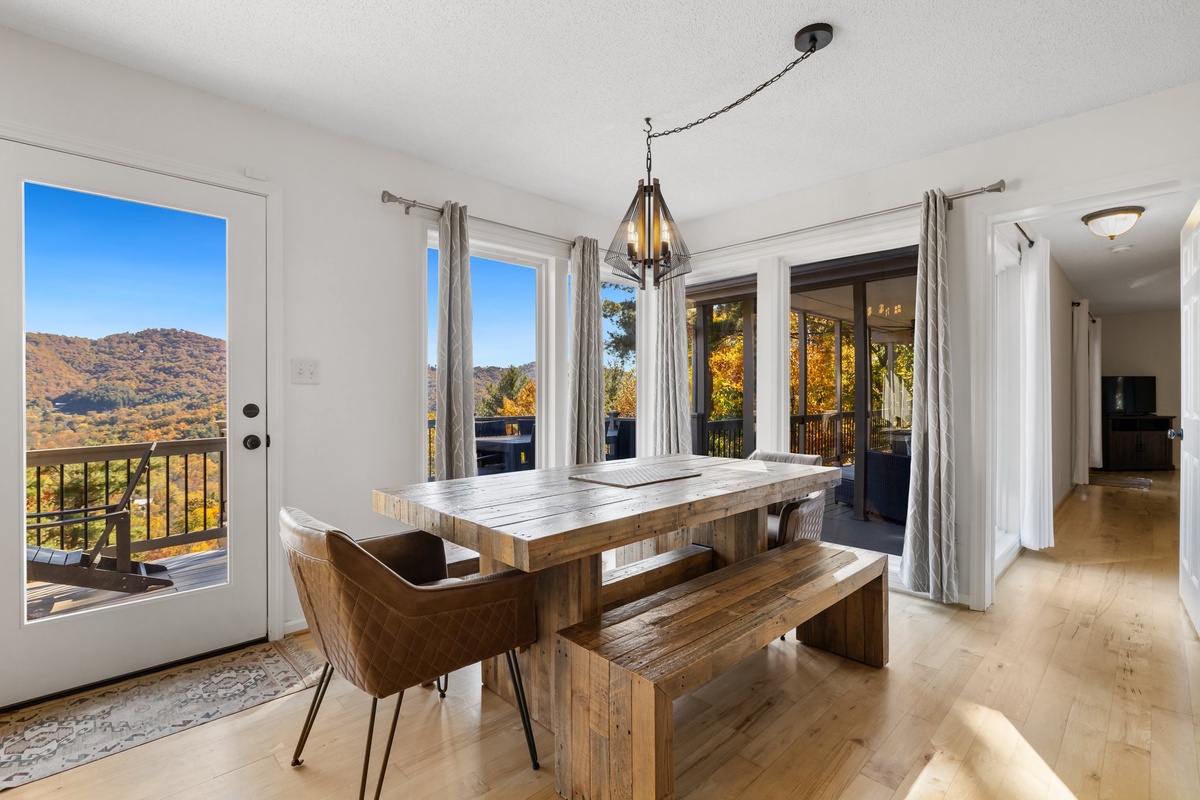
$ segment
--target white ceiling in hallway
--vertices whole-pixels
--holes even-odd
[[[655,166],[677,218],[689,219],[887,165],[909,160],[1200,79],[1200,4],[1190,0],[1098,0],[1087,4],[1025,0],[842,1],[614,0],[586,3],[535,2],[449,3],[439,0],[324,2],[285,0],[191,0],[185,3],[139,0],[0,0],[0,24],[258,107],[378,143],[516,188],[618,218],[644,169],[643,117],[652,116],[658,130],[689,122],[737,98],[795,57],[791,36],[803,25],[824,20],[835,27],[835,41],[758,97],[726,116],[686,133],[655,141]]]
[[[1093,234],[1081,221],[1082,213],[1064,213],[1032,221],[1024,226],[1048,238],[1051,253],[1095,315],[1136,312],[1179,308],[1180,274],[1180,233],[1189,214],[1200,198],[1200,190],[1102,203],[1086,212],[1127,205],[1139,205],[1147,209],[1132,230],[1111,240]],[[1114,247],[1130,247],[1126,252],[1113,252]]]

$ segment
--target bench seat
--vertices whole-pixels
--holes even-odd
[[[556,640],[556,776],[559,793],[566,797],[673,798],[673,700],[704,684],[795,627],[802,642],[878,667],[888,660],[886,555],[809,540],[799,540],[667,589],[558,632]]]

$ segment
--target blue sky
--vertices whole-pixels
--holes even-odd
[[[26,331],[94,338],[152,328],[179,328],[222,339],[226,338],[226,223],[223,219],[38,184],[25,183],[25,227]]]
[[[535,360],[536,344],[536,273],[534,269],[472,256],[471,261],[471,285],[473,308],[473,349],[475,366],[518,366]],[[427,251],[428,287],[428,364],[437,364],[437,250],[431,248]]]
[[[534,361],[536,353],[536,273],[534,269],[472,256],[473,344],[475,366],[498,366],[521,365]],[[428,364],[435,365],[437,360],[437,318],[438,310],[437,289],[438,251],[430,247],[427,251],[428,291],[427,320]],[[631,295],[607,287],[602,290],[603,298],[618,300],[629,299]],[[608,331],[613,327],[606,319],[603,330]]]

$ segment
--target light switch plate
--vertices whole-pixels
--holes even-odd
[[[291,382],[294,384],[320,384],[319,362],[311,359],[291,359]]]

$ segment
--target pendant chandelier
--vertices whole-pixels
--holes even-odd
[[[793,68],[830,43],[833,35],[832,27],[824,22],[803,27],[794,37],[795,48],[802,54],[780,72],[737,100],[722,108],[683,126],[657,132],[653,131],[650,118],[646,118],[646,178],[640,181],[633,199],[619,226],[608,249],[605,260],[613,269],[615,275],[631,280],[644,290],[648,275],[656,288],[663,281],[690,273],[690,253],[667,206],[659,181],[652,176],[652,139],[683,132],[730,111],[777,81]]]

